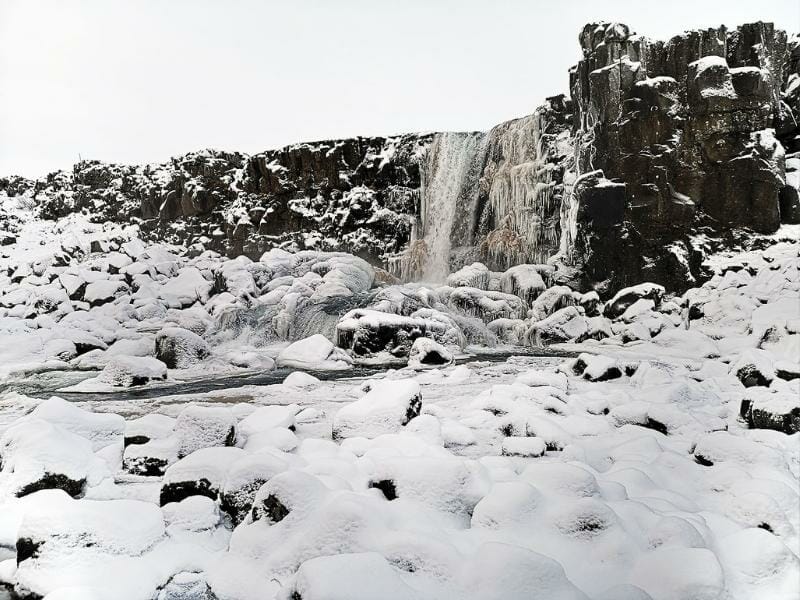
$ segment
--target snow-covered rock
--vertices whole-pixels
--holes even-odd
[[[194,452],[168,467],[165,472],[160,494],[160,502],[162,506],[171,502],[177,502],[194,495],[201,495],[216,500],[223,488],[229,471],[237,461],[248,455],[243,449],[228,447],[206,447]]]
[[[408,364],[409,367],[417,370],[447,366],[454,362],[454,355],[442,345],[427,337],[420,337],[415,340],[409,353]]]
[[[352,364],[352,360],[349,355],[339,348],[335,347],[332,342],[319,333],[293,343],[279,353],[276,362],[277,366],[298,369],[321,370],[338,370],[350,368]]]
[[[198,335],[189,330],[178,327],[168,327],[161,330],[156,337],[156,358],[162,362],[169,368],[176,368],[180,369],[194,366],[210,354],[208,343]]]
[[[419,384],[412,380],[386,380],[374,383],[371,389],[364,397],[341,408],[334,417],[333,426],[333,438],[342,438],[358,436],[373,438],[383,434],[397,432],[420,412],[422,404],[422,397]]]
[[[167,366],[158,359],[147,356],[129,356],[119,355],[111,358],[97,379],[114,387],[127,387],[143,385],[154,380],[165,380],[167,376]]]
[[[223,407],[195,405],[190,404],[181,411],[174,424],[174,434],[179,442],[179,456],[184,457],[197,450],[217,446],[233,446],[236,441],[236,418],[230,409]]]

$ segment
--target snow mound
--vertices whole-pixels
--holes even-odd
[[[333,428],[334,439],[358,436],[373,438],[383,434],[396,432],[421,412],[422,398],[419,384],[413,380],[385,381],[375,383],[369,392],[362,398],[340,409],[334,417]]]

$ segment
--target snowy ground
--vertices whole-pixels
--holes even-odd
[[[22,222],[16,243],[0,252],[0,416],[0,598],[191,600],[566,599],[626,600],[795,599],[800,593],[800,298],[798,230],[786,228],[758,250],[712,257],[716,276],[702,287],[672,299],[652,284],[631,288],[602,306],[595,297],[550,284],[541,264],[494,275],[476,264],[449,277],[449,286],[378,286],[371,268],[346,255],[303,256],[272,252],[256,264],[206,255],[187,257],[168,247],[144,247],[131,231],[98,228],[73,217],[56,224],[38,222],[7,202]],[[114,392],[221,374],[277,369],[293,371],[283,383],[139,400],[114,400]],[[513,357],[502,363],[476,360],[454,366],[452,357],[480,338],[492,343],[557,343],[578,358]],[[66,390],[87,392],[85,401],[17,394],[14,382],[65,371],[84,375],[63,380]],[[354,363],[392,360],[372,376],[321,381],[303,371],[326,368],[347,374]],[[412,344],[411,330],[426,334]]]

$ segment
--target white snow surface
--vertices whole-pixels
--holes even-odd
[[[416,371],[407,367],[336,379],[306,375],[303,370],[348,369],[353,359],[331,341],[338,317],[354,310],[347,302],[373,288],[375,271],[360,259],[337,253],[269,251],[257,263],[205,253],[189,258],[176,247],[139,243],[135,229],[96,225],[77,214],[54,223],[24,218],[15,243],[0,256],[0,385],[0,466],[0,591],[58,599],[166,600],[215,597],[220,600],[493,599],[795,600],[800,594],[800,432],[800,379],[800,293],[798,228],[783,228],[764,249],[711,256],[712,280],[677,297],[661,297],[661,290],[647,282],[619,293],[613,310],[590,313],[590,299],[563,286],[546,287],[537,265],[500,275],[501,290],[483,290],[485,270],[473,264],[445,286],[395,286],[379,291],[368,315],[390,328],[394,318],[447,319],[472,335],[491,324],[527,343],[563,342],[556,348],[585,354],[587,368],[576,374],[573,359],[516,356]],[[211,354],[190,367],[170,370],[169,376],[239,374],[243,364],[287,367],[274,384],[209,388],[180,395],[52,397],[35,386],[52,379],[74,385],[83,368],[151,367],[157,332],[175,325],[204,338]],[[163,460],[166,475],[141,476],[131,465]],[[68,239],[79,249],[64,267],[53,259]],[[22,205],[4,197],[3,209],[25,218]],[[88,245],[98,239],[112,250],[92,255]],[[162,502],[170,488],[186,494],[179,502]],[[219,277],[228,290],[207,287]],[[232,505],[243,511],[234,526]],[[337,310],[316,311],[326,301]],[[721,66],[709,60],[698,71]],[[613,366],[620,376],[604,378]]]

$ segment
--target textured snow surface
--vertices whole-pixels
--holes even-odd
[[[141,245],[132,230],[104,229],[74,216],[55,225],[29,220],[0,258],[0,444],[0,596],[58,599],[179,600],[521,599],[792,600],[800,596],[800,263],[796,229],[785,230],[759,251],[712,256],[713,279],[679,297],[669,297],[648,282],[623,290],[608,302],[550,283],[547,269],[527,264],[497,275],[474,264],[453,275],[446,286],[400,285],[376,287],[374,270],[360,259],[336,253],[270,251],[257,262],[205,253],[190,257],[176,247]],[[189,379],[272,369],[275,360],[278,383],[227,388],[216,384],[184,395],[119,396],[119,388],[104,396],[39,393],[33,383],[54,380],[68,388],[85,375],[118,383],[130,375]],[[559,342],[572,358],[514,356],[498,362],[473,359],[451,365],[466,344],[502,336],[522,344]],[[358,348],[370,358],[389,353],[397,368],[329,380],[317,370],[351,368]],[[165,335],[176,341],[170,351],[188,360],[162,369]],[[346,348],[335,345],[337,326],[355,338]],[[56,259],[69,236],[80,253]],[[111,244],[105,252],[90,253],[91,240]],[[447,360],[437,365],[423,359],[434,351]]]

